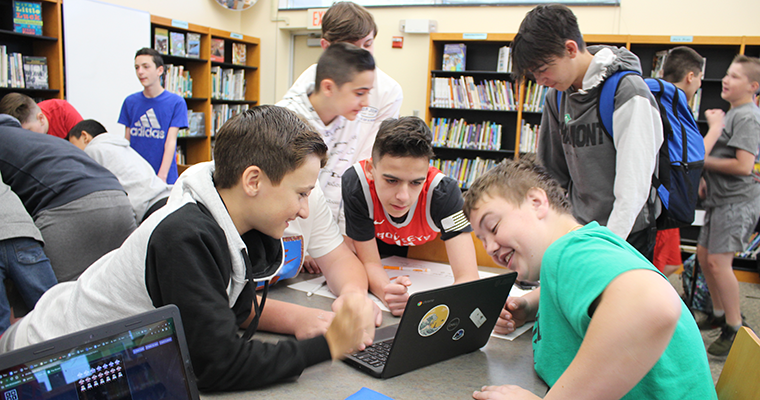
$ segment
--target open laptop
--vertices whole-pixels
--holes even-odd
[[[172,304],[148,312],[16,350],[0,356],[0,400],[47,399],[94,399],[98,400],[143,399],[156,399],[199,400],[198,393],[178,308]]]
[[[389,378],[463,354],[476,350],[484,346],[488,340],[517,276],[515,271],[506,274],[417,293],[409,297],[402,320],[397,324],[381,328],[376,331],[374,344],[363,351],[352,354],[343,360],[347,363],[375,377],[382,378]]]

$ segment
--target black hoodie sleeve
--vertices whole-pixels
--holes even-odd
[[[230,306],[226,291],[231,273],[231,258],[224,233],[202,205],[188,204],[168,216],[156,227],[149,241],[146,260],[146,287],[155,307],[167,304],[177,304],[182,317],[193,367],[197,376],[199,389],[205,391],[245,390],[263,386],[281,380],[298,376],[307,367],[330,359],[329,347],[324,336],[302,341],[284,340],[274,344],[252,340],[247,342],[238,336],[238,319]],[[246,305],[238,304],[238,312]]]

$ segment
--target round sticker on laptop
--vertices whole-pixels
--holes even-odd
[[[419,324],[418,328],[418,332],[422,337],[427,337],[437,332],[440,328],[444,326],[448,318],[450,312],[448,306],[442,304],[434,307],[425,314]]]

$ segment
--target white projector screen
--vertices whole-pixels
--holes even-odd
[[[64,42],[66,86],[66,99],[79,111],[83,118],[98,120],[112,133],[124,133],[124,127],[117,122],[123,100],[130,94],[143,90],[134,72],[134,53],[142,47],[150,47],[150,14],[147,12],[90,0],[66,0],[63,4]]]

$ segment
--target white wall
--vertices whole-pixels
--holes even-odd
[[[398,31],[399,19],[433,19],[437,21],[439,32],[458,32],[515,33],[525,14],[533,7],[514,6],[432,7],[371,8],[379,30],[375,46],[375,55],[378,65],[402,85],[405,98],[401,111],[402,115],[411,115],[414,110],[424,110],[426,93],[429,46],[429,35],[405,34]],[[726,0],[719,3],[705,0],[622,0],[620,7],[598,6],[573,7],[583,33],[594,34],[686,35],[703,36],[760,36],[760,24],[756,21],[760,11],[760,2],[756,0]],[[260,0],[251,8],[242,12],[224,10],[212,0],[102,0],[148,11],[156,15],[183,20],[201,25],[247,34],[261,39],[261,101],[266,104],[278,101],[288,88],[289,80],[291,32],[306,27],[307,10],[283,11],[272,10],[272,0]],[[404,49],[391,49],[391,36],[404,36]],[[272,19],[286,19],[288,22],[273,22]]]

